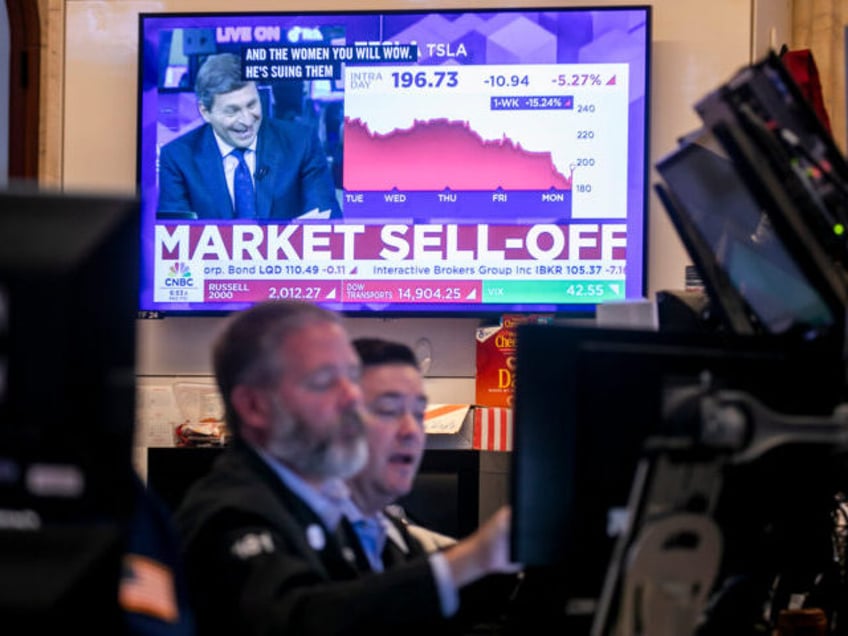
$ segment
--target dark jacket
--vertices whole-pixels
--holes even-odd
[[[371,574],[350,538],[330,533],[311,509],[292,493],[254,451],[236,442],[217,459],[210,472],[192,487],[174,518],[184,543],[186,565],[199,634],[295,634],[302,636],[317,634],[390,634],[443,633],[449,622],[442,619],[436,586],[429,564],[419,544],[410,559],[397,558],[383,574]]]
[[[295,122],[266,118],[262,121],[257,138],[255,179],[258,219],[291,219],[315,208],[331,211],[330,218],[340,218],[341,214],[326,156],[314,131],[308,126]],[[199,219],[232,219],[235,215],[225,176],[222,157],[210,125],[205,123],[164,145],[160,152],[158,212],[195,212]]]

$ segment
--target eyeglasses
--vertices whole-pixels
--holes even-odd
[[[385,420],[396,420],[401,418],[404,414],[409,413],[419,424],[423,425],[424,418],[427,405],[427,399],[419,396],[409,396],[397,394],[386,394],[378,396],[375,400],[366,405],[368,412],[375,417]]]
[[[361,377],[361,367],[358,365],[354,365],[344,368],[340,368],[332,366],[323,367],[305,377],[302,384],[311,391],[317,392],[328,391],[333,389],[340,385],[343,380],[347,380],[348,382],[358,384]]]

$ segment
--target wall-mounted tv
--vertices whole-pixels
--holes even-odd
[[[230,312],[267,299],[300,298],[351,314],[490,315],[507,312],[592,313],[598,303],[644,297],[651,7],[636,5],[611,7],[359,12],[141,14],[139,21],[138,181],[142,212],[141,316]]]

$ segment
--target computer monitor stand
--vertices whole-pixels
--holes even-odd
[[[848,413],[842,404],[829,416],[789,416],[775,413],[744,392],[690,387],[679,391],[677,406],[685,405],[667,419],[663,429],[672,433],[646,440],[626,511],[610,511],[608,531],[618,535],[592,628],[592,636],[633,636],[648,633],[654,636],[679,636],[696,634],[709,617],[708,607],[721,594],[720,573],[724,565],[726,533],[715,514],[726,483],[725,470],[731,464],[756,461],[770,451],[786,447],[799,458],[797,464],[785,468],[802,474],[824,473],[823,464],[848,450]],[[819,491],[824,487],[834,492],[810,492],[809,502],[786,502],[812,513],[807,524],[829,524],[822,533],[804,533],[803,537],[824,537],[828,544],[838,532],[833,515],[843,483],[823,483],[818,480],[810,483]],[[842,590],[833,606],[823,608],[831,618],[848,610],[842,598],[848,581],[840,579],[831,583]],[[834,552],[833,545],[813,546],[790,543],[788,548],[809,550],[811,557]],[[773,570],[753,578],[781,582],[781,563],[776,563]],[[829,563],[817,562],[809,566],[817,571],[816,581],[829,576]],[[752,616],[764,608],[744,607],[745,615]],[[838,571],[845,572],[845,563],[835,563]],[[794,529],[784,536],[792,538]],[[820,450],[811,454],[809,448]]]
[[[711,515],[715,503],[721,468],[718,461],[681,462],[673,459],[664,451],[640,461],[627,512],[621,522],[625,525],[616,545],[592,630],[592,636],[634,636],[648,632],[654,636],[678,636],[692,634],[709,598],[721,561],[721,531]]]

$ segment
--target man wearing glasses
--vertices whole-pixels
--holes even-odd
[[[370,564],[353,524],[361,516],[345,482],[364,468],[368,458],[367,424],[360,378],[362,365],[339,315],[300,301],[268,302],[234,315],[214,345],[213,364],[233,440],[206,475],[191,487],[176,514],[199,634],[363,634],[442,634],[460,608],[464,588],[492,573],[515,572],[519,567],[508,560],[509,510],[504,507],[474,533],[446,550],[405,560],[382,570]],[[399,456],[389,454],[400,479],[417,467],[424,433],[420,431],[414,452],[403,446]],[[416,414],[424,411],[417,392],[412,405]]]

